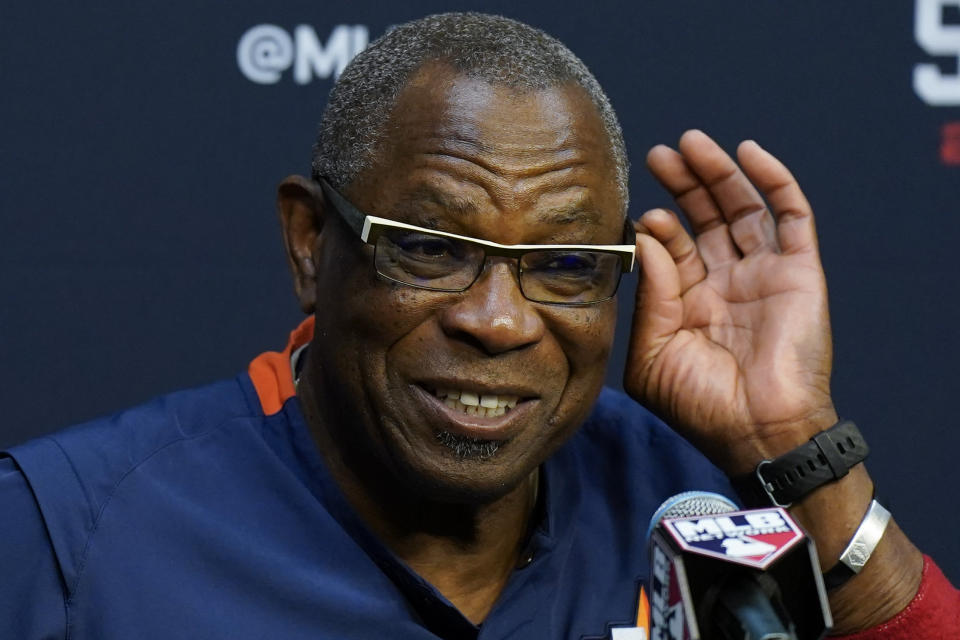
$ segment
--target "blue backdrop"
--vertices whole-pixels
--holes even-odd
[[[840,412],[859,423],[874,449],[869,464],[881,495],[912,538],[960,583],[960,514],[954,492],[960,483],[960,429],[951,404],[960,391],[960,322],[956,258],[960,232],[960,0],[737,2],[517,2],[406,3],[239,0],[221,5],[171,0],[164,3],[8,3],[0,13],[0,216],[0,403],[0,447],[175,389],[233,375],[260,351],[280,347],[300,316],[286,271],[274,210],[274,187],[287,173],[308,173],[311,141],[334,74],[358,50],[393,24],[440,10],[473,9],[504,14],[537,25],[566,42],[594,70],[620,115],[633,163],[631,215],[670,202],[642,169],[644,153],[656,142],[674,143],[685,127],[700,127],[728,146],[753,137],[792,167],[815,207],[830,287],[836,350],[834,389]],[[622,296],[619,344],[624,345],[631,295]],[[623,350],[611,362],[610,384],[620,384]]]

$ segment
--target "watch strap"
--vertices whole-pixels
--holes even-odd
[[[852,421],[842,420],[832,427],[819,433],[806,443],[775,459],[760,461],[754,472],[731,479],[732,483],[747,507],[775,506],[788,507],[795,501],[822,485],[841,478],[847,474],[851,468],[865,459],[870,450],[859,430]]]

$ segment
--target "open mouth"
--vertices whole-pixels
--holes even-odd
[[[514,395],[482,394],[464,390],[450,389],[437,389],[432,393],[447,406],[468,415],[483,417],[492,417],[501,416],[515,407],[520,398]]]

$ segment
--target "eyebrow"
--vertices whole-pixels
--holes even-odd
[[[399,205],[409,205],[424,201],[433,203],[445,210],[460,215],[474,215],[482,212],[474,203],[466,199],[431,188],[426,185],[422,185],[400,201]]]
[[[408,206],[419,202],[428,201],[459,216],[470,216],[482,213],[481,209],[472,201],[434,189],[426,185],[422,185],[401,200],[399,204]],[[600,221],[600,216],[598,212],[579,203],[570,203],[538,208],[534,211],[535,221],[539,223],[565,225],[584,222],[591,225],[598,225]],[[431,217],[422,220],[424,226],[431,228],[438,228],[438,221]]]
[[[571,203],[541,208],[536,209],[536,218],[538,222],[557,224],[569,224],[585,222],[591,225],[598,225],[600,216],[595,210],[583,207],[580,203]]]

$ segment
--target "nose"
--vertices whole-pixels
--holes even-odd
[[[463,293],[461,299],[444,310],[441,321],[444,332],[450,337],[473,343],[487,353],[498,354],[537,343],[544,336],[545,326],[536,304],[524,298],[520,290],[513,260],[489,258],[479,279]]]

